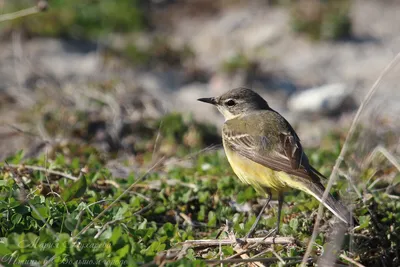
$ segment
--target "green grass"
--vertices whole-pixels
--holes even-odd
[[[0,173],[0,231],[3,238],[0,244],[0,256],[9,261],[1,263],[11,266],[21,266],[27,260],[43,265],[48,260],[53,259],[51,266],[79,266],[83,264],[91,266],[115,266],[111,263],[134,266],[152,262],[159,264],[165,261],[172,266],[193,266],[206,265],[204,259],[220,259],[220,248],[199,249],[189,248],[181,258],[166,259],[161,256],[168,250],[181,248],[180,242],[193,239],[214,239],[228,220],[231,224],[231,228],[237,237],[243,237],[249,229],[259,210],[258,196],[252,188],[241,183],[233,173],[222,151],[217,150],[200,153],[194,158],[187,156],[193,150],[180,142],[194,124],[175,113],[163,118],[164,127],[161,127],[162,142],[168,142],[178,147],[179,160],[192,162],[192,166],[159,166],[138,183],[115,204],[109,205],[141,176],[150,167],[150,157],[143,161],[142,166],[127,177],[112,176],[112,170],[105,168],[106,158],[89,145],[77,146],[72,143],[55,148],[46,156],[22,160],[24,152],[19,152],[4,163]],[[354,232],[351,252],[347,241],[343,248],[343,252],[367,266],[379,266],[381,259],[395,260],[398,252],[400,220],[400,203],[379,192],[363,192],[368,197],[363,205],[360,200],[355,202],[355,211],[361,226]],[[290,192],[285,199],[280,235],[294,237],[297,243],[289,245],[274,245],[274,251],[281,257],[302,257],[312,233],[318,201],[301,192]],[[308,151],[311,161],[317,169],[328,175],[340,148],[340,135],[328,136],[324,147]],[[276,207],[267,211],[257,229],[273,230],[276,222]],[[317,237],[313,255],[318,255],[332,233],[327,227],[321,227],[321,232]],[[33,171],[24,166],[40,166],[70,174],[80,178],[76,181],[42,171]],[[236,253],[232,246],[223,246],[221,250],[223,259]],[[335,191],[346,194],[347,185],[342,181],[335,185]],[[80,232],[107,208],[109,208],[86,232]],[[252,207],[252,212],[241,212],[238,207],[247,203]],[[250,256],[264,250],[266,246],[260,246],[248,252]],[[325,224],[332,215],[326,210],[323,217]],[[272,252],[267,252],[261,257],[276,257]],[[7,164],[24,164],[17,169]],[[373,211],[375,218],[371,218],[367,208]],[[87,170],[80,175],[83,166]],[[197,147],[205,145],[200,141]],[[147,142],[155,142],[152,137]],[[351,237],[346,233],[347,240]],[[370,170],[364,176],[368,177]],[[224,232],[221,237],[226,238]]]
[[[292,1],[290,5],[291,13],[291,21],[292,29],[296,32],[303,33],[316,40],[340,40],[351,36],[352,26],[352,22],[350,17],[351,5],[352,4],[351,0],[314,0],[312,1],[299,1],[301,2]]]
[[[100,0],[49,0],[49,9],[45,12],[7,22],[0,26],[7,30],[16,29],[23,30],[27,35],[40,36],[67,37],[72,38],[95,39],[116,32],[123,33],[146,29],[147,23],[142,0],[120,0],[116,1]],[[23,9],[34,5],[36,1],[26,0],[15,0],[11,1],[5,1],[5,5],[2,10],[2,14]]]

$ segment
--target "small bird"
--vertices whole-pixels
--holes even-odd
[[[238,88],[229,91],[218,97],[200,98],[199,101],[215,105],[225,118],[222,133],[223,145],[229,162],[233,170],[241,181],[254,187],[257,192],[268,197],[268,199],[246,237],[251,237],[265,209],[273,197],[278,199],[278,212],[276,232],[278,235],[284,194],[290,188],[301,190],[311,195],[321,202],[325,189],[319,179],[324,176],[311,166],[307,157],[302,148],[299,137],[286,119],[270,107],[266,101],[257,93],[247,88]],[[352,217],[345,207],[331,195],[329,194],[323,204],[342,221],[349,225],[352,221]]]

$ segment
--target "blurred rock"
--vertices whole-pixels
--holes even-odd
[[[101,57],[99,57],[97,45],[89,43],[67,41],[55,39],[37,39],[31,42],[28,42],[29,46],[27,51],[32,58],[36,66],[40,66],[43,71],[59,79],[67,79],[73,77],[82,77],[94,75],[101,69],[102,62]]]
[[[22,96],[30,92],[26,89],[34,89],[44,83],[49,82],[53,85],[57,85],[74,80],[85,80],[90,77],[94,77],[99,76],[99,71],[102,69],[103,63],[99,55],[97,46],[91,43],[80,41],[68,41],[50,38],[36,38],[28,41],[22,40],[20,36],[16,35],[11,42],[5,42],[1,44],[0,57],[0,90],[13,91],[12,94],[20,94]]]
[[[288,102],[288,106],[289,110],[293,112],[308,113],[315,113],[323,115],[336,115],[351,108],[354,101],[352,100],[351,91],[343,84],[329,84],[323,86],[310,89],[297,93],[290,97]]]
[[[223,118],[215,108],[210,105],[207,105],[196,100],[199,98],[213,96],[212,91],[211,93],[208,84],[198,83],[192,83],[187,85],[183,86],[173,94],[170,98],[170,102],[172,105],[172,110],[187,113],[191,113],[196,120],[211,122],[217,126],[221,126],[223,122]]]

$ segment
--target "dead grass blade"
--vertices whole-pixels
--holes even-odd
[[[366,95],[357,112],[353,120],[341,151],[337,159],[331,174],[325,191],[322,198],[324,202],[328,195],[330,190],[338,175],[339,167],[343,161],[345,155],[348,151],[349,147],[349,141],[353,136],[356,130],[356,127],[359,121],[360,116],[369,102],[384,78],[395,65],[399,63],[400,59],[400,53],[398,53],[391,62],[387,65]],[[323,204],[320,202],[317,218],[314,227],[312,236],[305,253],[303,259],[301,266],[306,266],[307,260],[311,252],[313,244],[316,238],[318,231],[321,217],[322,217],[323,208]]]
[[[245,243],[252,244],[256,243],[261,244],[293,244],[295,241],[295,239],[291,237],[272,237],[264,238],[260,237],[262,238],[249,238],[245,241],[241,239],[222,239],[218,240],[214,239],[190,240],[188,240],[179,244],[186,245],[190,245],[193,247],[210,246],[229,245],[241,244]]]

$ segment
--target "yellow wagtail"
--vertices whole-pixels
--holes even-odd
[[[225,118],[222,134],[224,148],[229,162],[232,168],[241,181],[254,187],[257,192],[268,196],[268,201],[263,207],[247,236],[251,236],[265,209],[273,196],[278,199],[277,233],[279,232],[280,216],[284,197],[283,193],[289,188],[294,188],[305,192],[311,195],[321,202],[325,189],[320,180],[323,175],[310,165],[307,157],[303,151],[299,138],[289,122],[277,112],[269,107],[268,103],[259,95],[250,89],[242,88],[236,88],[218,97],[202,98],[197,100],[215,105]],[[346,208],[329,193],[323,204],[335,215],[345,223],[350,224],[352,218]]]

